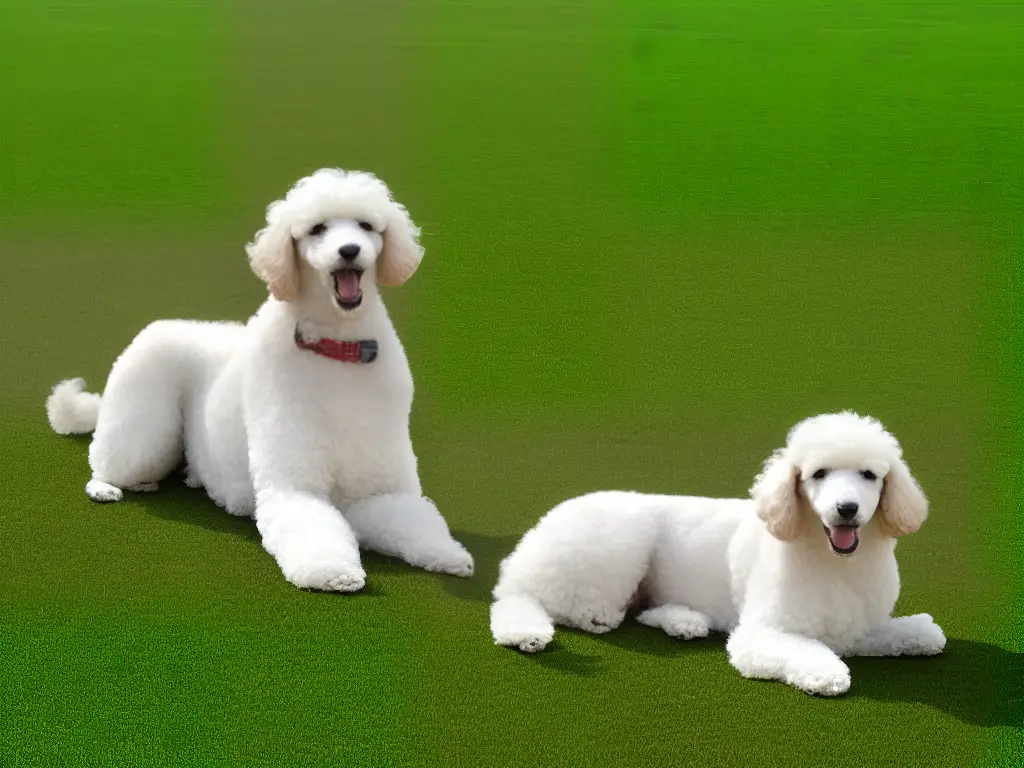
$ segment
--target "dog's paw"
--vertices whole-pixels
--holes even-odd
[[[931,615],[924,613],[907,617],[907,623],[913,627],[916,635],[903,651],[907,655],[936,655],[942,652],[946,644],[946,638],[943,631],[934,621]]]
[[[530,637],[520,641],[516,646],[522,651],[528,653],[535,653],[544,649],[550,641],[550,638],[536,637]]]
[[[794,677],[790,682],[796,687],[810,694],[828,697],[842,695],[849,690],[851,683],[851,678],[849,670],[843,663],[836,665],[830,665],[828,669],[810,670]]]
[[[120,501],[123,497],[123,493],[120,488],[99,480],[93,479],[88,482],[85,489],[86,494],[93,502],[102,503],[111,503]]]
[[[495,644],[503,646],[515,648],[526,653],[536,653],[542,650],[552,641],[554,629],[551,625],[544,627],[521,628],[514,630],[495,633]]]
[[[683,640],[687,640],[707,637],[710,632],[710,617],[702,613],[678,605],[663,605],[644,611],[636,617],[638,622],[650,626],[661,629],[671,637]]]
[[[327,581],[325,589],[330,591],[347,592],[353,592],[361,590],[365,585],[365,573],[361,570],[356,573],[341,574],[331,578]]]
[[[588,610],[575,617],[569,623],[584,631],[595,634],[606,634],[619,626],[624,617],[624,612],[621,614],[615,614]]]
[[[495,644],[514,648],[526,653],[536,653],[544,649],[552,640],[554,633],[554,627],[549,624],[534,626],[522,626],[511,629],[498,630],[492,627]]]
[[[366,573],[358,563],[352,563],[339,559],[314,559],[300,565],[282,570],[287,581],[300,588],[323,591],[354,592],[361,590],[365,585]]]
[[[708,637],[710,630],[709,626],[706,620],[691,618],[687,618],[669,623],[665,628],[666,633],[672,637],[682,640],[688,640]]]
[[[159,488],[159,482],[143,482],[125,487],[127,491],[138,492],[151,493],[156,492]]]
[[[555,632],[554,625],[540,604],[532,598],[522,595],[506,595],[492,604],[490,627],[495,644],[515,648],[527,653],[535,653],[545,648],[551,641]]]
[[[423,568],[428,571],[466,578],[473,576],[474,571],[474,560],[471,554],[460,545],[456,543],[457,549],[424,563]]]

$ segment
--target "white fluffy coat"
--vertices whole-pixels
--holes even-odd
[[[265,548],[275,557],[288,581],[300,587],[342,591],[359,590],[366,580],[357,548],[361,545],[433,571],[468,576],[473,572],[473,557],[453,538],[435,505],[423,497],[408,426],[414,386],[406,356],[378,291],[378,284],[399,285],[415,272],[422,255],[415,226],[381,181],[366,173],[324,169],[298,182],[285,199],[268,207],[267,225],[247,248],[254,272],[268,283],[272,295],[247,324],[163,320],[146,327],[115,362],[102,397],[85,392],[81,378],[57,384],[46,405],[52,427],[62,434],[95,431],[89,454],[93,475],[86,492],[96,501],[119,501],[123,489],[150,491],[185,458],[189,485],[204,487],[212,500],[232,514],[255,517]],[[306,342],[377,340],[380,352],[371,363],[340,362],[296,346],[296,329]],[[342,289],[336,274],[346,269],[360,276]]]
[[[609,491],[590,494],[561,503],[544,516],[502,563],[491,612],[491,630],[496,643],[535,653],[553,639],[555,623],[602,634],[618,626],[638,602],[644,607],[636,619],[682,639],[707,636],[710,631],[730,632],[727,648],[732,665],[745,677],[782,680],[812,694],[837,695],[850,688],[850,675],[842,655],[938,654],[946,644],[943,633],[928,614],[890,618],[900,590],[894,538],[917,529],[925,519],[928,504],[902,459],[900,445],[874,420],[843,412],[810,418],[791,430],[786,447],[772,455],[752,489],[752,499],[718,499]]]

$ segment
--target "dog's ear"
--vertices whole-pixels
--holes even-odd
[[[404,206],[392,201],[386,216],[386,225],[383,235],[383,247],[376,266],[376,277],[378,284],[391,287],[401,286],[413,275],[422,260],[423,249],[418,240],[420,232],[413,222]]]
[[[784,541],[794,540],[799,534],[801,525],[801,511],[798,491],[799,471],[790,461],[784,449],[778,449],[769,457],[750,490],[757,514],[766,525],[769,532],[775,537]]]
[[[257,232],[252,243],[246,244],[246,250],[252,271],[267,284],[272,295],[277,299],[283,301],[294,301],[300,296],[300,276],[298,267],[296,246],[282,208],[283,204],[279,201],[268,208],[267,219],[267,226]]]
[[[897,460],[891,467],[885,479],[881,498],[879,504],[879,517],[883,532],[892,537],[898,537],[917,531],[927,518],[928,502],[925,495],[903,460]]]

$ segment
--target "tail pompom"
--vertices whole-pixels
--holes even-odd
[[[81,377],[60,382],[54,388],[46,403],[46,409],[49,422],[54,431],[60,434],[83,434],[92,432],[96,427],[101,399],[101,395],[84,391],[86,383]]]
[[[491,629],[495,644],[516,647],[525,652],[533,653],[541,650],[551,642],[554,634],[554,626],[552,620],[538,601],[528,595],[509,595],[498,598],[491,606]]]

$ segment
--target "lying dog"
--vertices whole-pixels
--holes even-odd
[[[752,500],[649,495],[624,492],[600,492],[569,500],[552,509],[503,561],[491,611],[491,628],[495,643],[531,652],[542,650],[553,638],[555,623],[602,634],[620,625],[631,606],[643,605],[637,620],[681,639],[704,637],[711,631],[729,632],[727,647],[731,663],[744,677],[781,680],[809,693],[835,696],[849,690],[850,673],[841,656],[930,655],[942,652],[946,637],[928,614],[890,618],[900,587],[894,550],[897,538],[919,529],[927,516],[927,501],[904,462],[899,444],[876,420],[842,412],[810,418],[792,428],[785,447],[772,454],[751,490]]]

